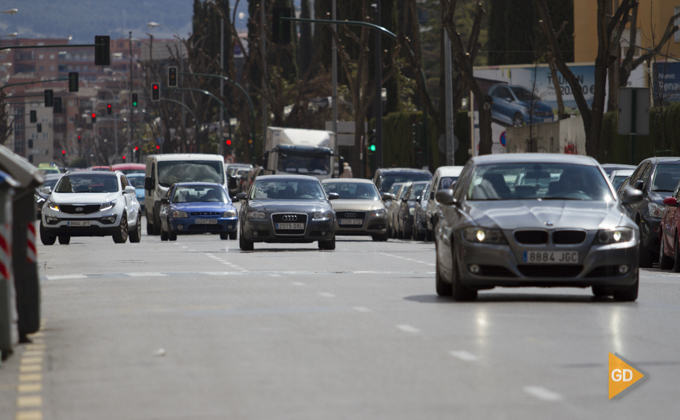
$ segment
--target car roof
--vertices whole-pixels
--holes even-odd
[[[57,179],[61,178],[64,174],[62,173],[58,173],[60,174],[48,174],[44,176],[44,179],[47,180]]]
[[[460,175],[464,167],[462,166],[442,166],[437,169],[435,173],[440,173],[440,176],[455,176]]]
[[[256,182],[261,180],[266,181],[278,180],[283,181],[293,181],[312,180],[319,181],[316,177],[304,175],[261,175],[256,178]]]
[[[611,173],[612,175],[625,176],[629,176],[633,174],[635,170],[633,169],[618,169],[620,170],[615,170]]]
[[[194,153],[192,154],[168,154],[152,155],[148,156],[148,159],[159,161],[163,161],[168,160],[168,161],[177,160],[212,160],[224,162],[224,158],[219,155],[211,154],[204,154]]]
[[[145,177],[145,174],[143,173],[132,173],[124,175],[129,178],[130,177]]]
[[[675,163],[680,164],[680,157],[653,157],[645,159],[645,161],[650,161],[656,163]]]
[[[87,170],[85,171],[81,171],[73,172],[69,171],[68,173],[63,175],[74,175],[78,176],[87,175],[110,176],[116,176],[121,173],[117,172],[105,171],[97,171]]]
[[[411,168],[381,168],[377,170],[382,174],[401,173],[426,173],[431,174],[428,170]]]
[[[223,185],[219,183],[209,182],[182,182],[178,183],[174,183],[173,185],[178,186],[194,186],[207,185],[224,187]]]
[[[348,182],[359,183],[373,184],[374,183],[370,180],[361,178],[334,178],[330,179],[324,179],[322,182],[323,184],[330,183]]]
[[[587,156],[564,154],[540,153],[502,153],[500,154],[493,154],[471,157],[472,162],[476,164],[505,163],[567,163],[594,166],[600,165],[594,158]]]

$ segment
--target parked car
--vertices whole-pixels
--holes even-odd
[[[618,187],[628,178],[634,173],[634,169],[620,169],[614,170],[609,174],[610,181],[616,190],[618,190]]]
[[[672,269],[676,272],[680,272],[680,241],[679,237],[680,225],[680,184],[678,184],[675,189],[671,197],[667,197],[662,201],[666,208],[663,214],[660,226],[659,238],[660,242],[659,255],[659,269]]]
[[[514,85],[497,84],[489,87],[488,95],[492,97],[492,118],[500,123],[517,127],[531,123],[535,124],[554,121],[554,113],[552,107],[547,104],[526,88],[522,86]]]
[[[237,212],[230,199],[224,185],[217,183],[197,183],[175,183],[168,190],[167,194],[161,201],[161,241],[175,241],[178,235],[203,234],[208,233],[219,234],[221,239],[237,239],[238,217]]]
[[[59,244],[68,244],[72,236],[112,236],[115,243],[125,243],[129,237],[131,242],[141,242],[141,208],[136,198],[135,191],[121,172],[84,171],[83,172],[67,173],[60,179],[43,207],[40,228],[41,241],[45,245],[53,245],[58,237]]]
[[[409,188],[406,191],[400,203],[397,215],[397,230],[402,239],[411,239],[412,235],[416,201],[420,199],[425,187],[428,185],[429,181],[419,181],[417,182],[413,182]]]
[[[621,200],[617,199],[600,166],[594,159],[584,155],[530,154],[502,154],[473,157],[469,160],[454,189],[441,189],[435,197],[441,203],[439,223],[435,232],[436,266],[435,282],[437,293],[442,296],[452,296],[458,300],[475,300],[479,290],[497,287],[591,287],[595,297],[612,295],[615,301],[633,301],[637,299],[639,283],[639,232],[633,220],[622,216],[622,203],[631,204],[642,200],[642,192],[630,188],[625,191]],[[531,195],[521,185],[507,184],[506,177],[518,178],[524,173],[523,179],[535,179]],[[558,178],[546,187],[539,180]]]
[[[638,167],[634,165],[620,164],[601,164],[601,166],[604,170],[608,177],[613,171],[622,170],[633,170],[633,171]]]
[[[402,236],[399,230],[398,217],[400,207],[403,199],[406,195],[407,190],[411,186],[412,182],[403,182],[405,183],[400,183],[401,185],[394,195],[394,199],[388,202],[387,208],[388,226],[388,232],[390,237],[395,238],[401,238]]]
[[[93,166],[87,169],[90,171],[106,171],[111,172],[113,171],[111,167],[112,166]]]
[[[406,168],[378,168],[374,175],[373,182],[381,193],[388,192],[394,183],[401,182],[428,181],[432,179],[432,175],[429,171],[425,170]]]
[[[243,189],[244,181],[247,177],[251,169],[246,168],[242,168],[237,170],[235,174],[233,176],[236,181],[237,186],[236,191],[237,193],[244,192]]]
[[[642,192],[643,197],[642,201],[624,205],[625,212],[638,226],[640,230],[640,267],[652,267],[653,262],[657,260],[660,248],[660,224],[666,207],[663,203],[664,199],[670,197],[680,181],[680,158],[674,157],[654,157],[643,160],[631,176],[624,190],[634,189]]]
[[[370,235],[374,241],[384,241],[388,240],[387,227],[387,212],[381,196],[374,184],[369,180],[354,178],[334,178],[322,180],[322,184],[327,194],[337,193],[340,197],[330,203],[336,214],[336,220],[335,231],[336,235]]]
[[[119,171],[126,175],[137,173],[145,174],[145,164],[129,163],[122,163],[113,165],[112,165],[111,169],[114,171]]]
[[[311,243],[317,240],[319,249],[331,250],[335,249],[335,233],[336,217],[329,200],[340,198],[336,193],[326,194],[319,180],[315,177],[303,175],[269,175],[258,177],[247,193],[240,193],[237,198],[241,203],[239,218],[240,224],[239,245],[242,250],[253,250],[255,242],[278,243]]]
[[[39,172],[43,175],[57,175],[62,173],[58,166],[56,164],[52,163],[40,163],[38,166]]]
[[[136,191],[136,195],[137,199],[141,206],[142,214],[145,214],[145,195],[144,184],[145,176],[144,172],[140,173],[134,173],[126,174],[129,183],[134,187]]]
[[[247,193],[254,182],[257,178],[259,176],[264,173],[264,167],[258,166],[250,170],[247,175],[245,179],[246,180],[242,179],[241,187],[241,191]]]
[[[426,215],[428,199],[427,191],[431,188],[432,181],[429,181],[426,187],[419,197],[418,196],[415,202],[414,219],[412,235],[413,239],[419,241],[428,239],[427,220],[427,213]]]
[[[439,204],[435,198],[437,192],[443,189],[447,189],[454,186],[463,169],[463,166],[442,166],[436,170],[431,183],[428,189],[425,193],[428,197],[426,212],[427,234],[427,238],[432,238],[438,219]]]
[[[239,192],[239,185],[240,177],[236,176],[237,172],[243,169],[251,170],[254,166],[250,164],[238,163],[234,163],[232,164],[226,164],[225,168],[228,184],[228,188],[230,196],[233,197]]]
[[[37,220],[41,220],[42,209],[43,205],[49,197],[56,184],[63,174],[59,173],[60,174],[48,174],[44,176],[45,181],[41,186],[35,189],[34,196],[37,214]]]

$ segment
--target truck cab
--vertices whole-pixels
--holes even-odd
[[[265,147],[264,166],[266,174],[299,174],[313,176],[320,180],[334,177],[337,160],[334,153],[335,137],[334,133],[329,131],[272,127],[268,127]]]

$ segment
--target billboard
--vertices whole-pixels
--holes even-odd
[[[667,103],[672,102],[680,102],[680,62],[661,62],[653,64],[653,92],[654,104],[657,105],[661,102]]]

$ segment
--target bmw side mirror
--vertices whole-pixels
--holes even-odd
[[[41,191],[46,194],[51,194],[52,190],[53,189],[49,186],[45,186],[41,188]]]
[[[169,204],[169,199],[166,197],[162,197],[164,198],[160,198],[162,199],[160,200],[162,204]]]
[[[677,207],[680,205],[675,197],[668,197],[663,200],[663,204],[667,206],[673,207]]]
[[[442,189],[436,193],[436,197],[435,197],[437,202],[443,205],[455,205],[458,203],[457,202],[453,195],[453,191],[449,189]]]
[[[420,194],[419,196],[417,196],[415,200],[419,202],[420,202],[421,198]]]
[[[382,200],[384,201],[388,201],[392,200],[396,198],[393,194],[387,193],[383,193],[382,196]]]
[[[636,182],[635,180],[634,187],[637,191],[638,190],[642,191],[644,188],[644,184],[643,180],[637,180]]]
[[[332,192],[330,193],[328,193],[328,199],[331,200],[339,199],[340,197],[338,193]]]
[[[152,178],[150,177],[145,177],[144,188],[145,190],[149,191],[153,190],[154,187]]]
[[[235,200],[236,201],[244,200],[246,197],[246,193],[242,192],[236,195]]]
[[[125,187],[124,192],[126,194],[133,194],[133,196],[136,192],[135,188],[132,186],[129,185]]]
[[[629,204],[627,205],[638,203],[644,199],[643,192],[638,189],[625,188],[621,195],[621,200],[623,204]],[[664,202],[665,204],[665,199]]]
[[[428,198],[433,199],[435,198],[435,194],[433,189],[430,193],[430,197]]]

